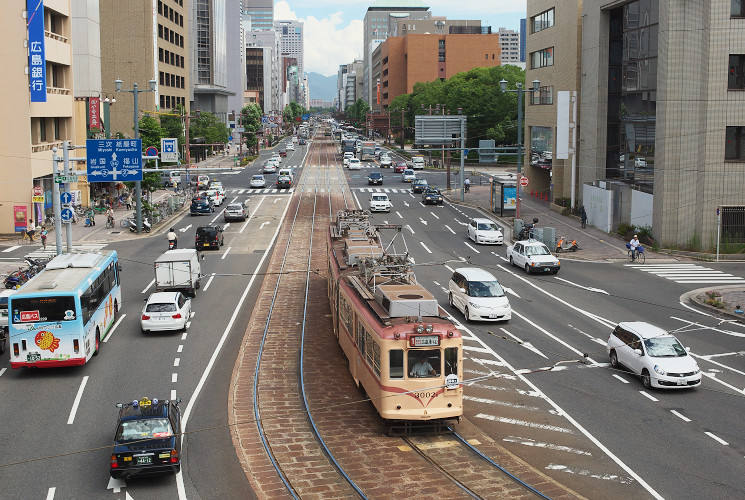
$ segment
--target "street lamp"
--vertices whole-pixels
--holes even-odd
[[[515,90],[507,90],[507,81],[503,78],[499,83],[502,92],[516,92],[518,95],[518,154],[517,173],[516,192],[516,218],[520,218],[520,183],[522,176],[523,148],[522,137],[522,118],[523,96],[524,92],[530,93],[539,92],[540,86],[540,81],[536,79],[532,81],[533,87],[532,89],[523,90],[522,83],[516,83],[517,89]]]
[[[134,129],[134,138],[139,140],[138,99],[138,94],[142,92],[154,92],[156,89],[156,83],[155,79],[149,80],[149,89],[140,90],[137,83],[133,83],[134,89],[122,89],[122,80],[118,79],[114,81],[116,92],[121,92],[121,91],[133,93],[134,99],[134,109],[133,113]],[[141,234],[142,230],[142,206],[141,185],[141,181],[135,181],[136,222],[137,234]]]

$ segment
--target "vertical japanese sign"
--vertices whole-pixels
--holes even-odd
[[[89,126],[90,130],[101,130],[100,109],[100,97],[90,97],[88,102],[89,106]]]
[[[27,225],[27,206],[23,205],[15,205],[13,210],[14,214],[14,226],[15,232],[20,232],[26,229]]]
[[[44,37],[44,9],[43,0],[26,0],[27,10],[28,47],[29,53],[29,68],[30,90],[31,102],[47,102],[46,76],[46,71]]]

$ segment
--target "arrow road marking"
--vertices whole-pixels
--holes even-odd
[[[408,208],[410,205],[405,201],[403,201],[404,205]]]
[[[405,227],[407,227],[410,231],[412,235],[416,233],[415,232],[410,225],[406,225]]]
[[[516,340],[522,346],[547,359],[549,359],[541,351],[536,348],[529,342],[525,342],[520,339],[503,328],[499,328],[502,332]]]
[[[586,287],[570,281],[562,278],[556,277],[554,278],[580,288],[593,292],[598,293],[602,293],[608,295],[609,295],[607,291],[601,289],[590,287]]]
[[[126,487],[126,484],[124,480],[119,479],[115,479],[110,477],[108,482],[107,489],[112,489],[114,494],[115,493],[120,493],[121,489]]]
[[[261,224],[260,229],[261,229],[265,228],[263,227],[270,224],[270,222],[268,221],[266,221]]]
[[[420,217],[419,219],[422,224],[427,225],[428,225],[428,222],[424,220],[424,219]]]
[[[190,229],[191,225],[190,223],[189,225],[180,229],[179,230],[180,233],[184,233]]]

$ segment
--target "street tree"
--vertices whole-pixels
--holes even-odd
[[[257,134],[261,129],[261,123],[262,111],[259,105],[255,103],[250,103],[242,108],[238,120],[239,126],[243,128],[244,131],[241,137],[248,150],[250,150],[255,147],[258,142]]]

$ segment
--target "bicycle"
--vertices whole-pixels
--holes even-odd
[[[637,246],[636,250],[632,249],[627,243],[628,253],[627,259],[631,262],[637,262],[641,264],[645,264],[645,255],[644,250],[642,246]],[[634,256],[634,252],[636,252],[636,256]]]
[[[120,227],[125,228],[129,227],[133,222],[131,220],[127,219],[122,219],[120,222]]]
[[[32,239],[32,235],[29,235],[29,234],[25,229],[21,231],[21,236],[19,242],[19,244],[29,244],[34,243],[34,240]]]

